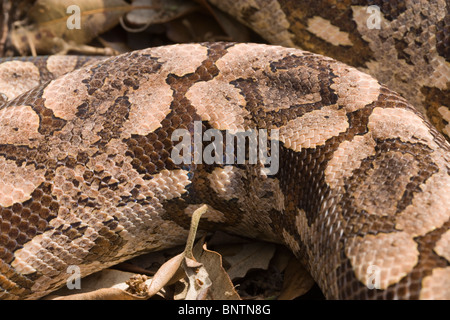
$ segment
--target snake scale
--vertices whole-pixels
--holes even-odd
[[[206,203],[209,209],[199,226],[206,230],[221,230],[284,244],[301,260],[329,299],[450,299],[450,145],[430,122],[404,98],[371,76],[332,58],[294,48],[259,44],[241,44],[224,42],[175,45],[145,49],[98,61],[79,57],[53,57],[21,61],[8,61],[0,65],[0,74],[9,79],[0,90],[4,94],[0,114],[0,299],[33,299],[41,297],[64,285],[68,277],[67,268],[75,264],[86,275],[146,252],[184,243],[193,211]],[[211,128],[227,137],[227,132],[258,129],[277,134],[278,148],[270,147],[268,152],[279,164],[275,174],[266,174],[263,162],[251,163],[247,151],[242,164],[194,162],[177,164],[172,155],[178,141],[172,137],[178,128],[192,134],[199,125],[203,133]],[[378,269],[379,283],[374,289],[368,276],[372,267]],[[21,77],[29,91],[17,93],[15,81]],[[205,152],[211,143],[203,140],[200,152]]]

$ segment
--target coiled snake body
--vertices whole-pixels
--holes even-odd
[[[1,215],[0,260],[1,298],[37,298],[65,284],[68,265],[78,265],[84,275],[117,263],[144,251],[164,248],[184,242],[190,213],[204,203],[211,207],[202,228],[216,228],[286,244],[302,259],[328,298],[429,298],[448,297],[450,188],[449,143],[407,102],[369,76],[332,59],[294,49],[266,45],[217,43],[179,45],[149,49],[125,54],[75,71],[38,87],[6,103],[0,110]],[[260,164],[175,164],[170,157],[175,143],[171,138],[175,129],[193,130],[196,121],[201,121],[204,130],[214,128],[225,134],[226,130],[279,129],[279,170],[273,175],[263,175]],[[372,265],[380,269],[380,289],[368,289],[367,271]]]
[[[65,284],[68,266],[75,265],[86,275],[148,251],[184,243],[192,211],[206,203],[209,209],[201,224],[202,229],[218,229],[286,244],[303,262],[328,299],[450,299],[450,144],[425,118],[404,99],[368,75],[330,58],[296,49],[256,44],[212,43],[176,45],[135,51],[75,69],[85,63],[77,58],[52,57],[20,65],[14,60],[0,66],[0,73],[7,71],[15,79],[26,73],[30,90],[18,96],[13,82],[4,84],[4,102],[0,109],[0,299],[38,298]],[[248,152],[244,164],[229,164],[198,162],[176,164],[171,155],[178,141],[172,137],[178,128],[193,133],[199,122],[202,130],[215,129],[224,137],[231,131],[263,129],[280,144],[268,153],[280,164],[272,176],[262,171],[263,163],[250,163]],[[371,287],[370,270],[377,270],[379,277],[378,288]],[[211,142],[203,142],[203,152]]]

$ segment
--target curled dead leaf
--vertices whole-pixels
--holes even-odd
[[[172,258],[161,266],[152,279],[149,287],[147,290],[147,296],[150,297],[154,295],[158,292],[171,281],[173,277],[179,275],[178,271],[184,258],[184,252]]]
[[[209,297],[214,300],[239,300],[241,299],[238,293],[237,293],[231,280],[224,268],[222,264],[222,256],[218,253],[214,251],[208,250],[206,245],[203,241],[199,241],[194,248],[193,251],[194,256],[197,261],[201,262],[207,271],[212,282],[211,286],[209,289]]]

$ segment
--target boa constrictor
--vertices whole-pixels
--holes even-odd
[[[87,62],[75,57],[53,57],[24,62],[10,61],[0,66],[9,79],[2,89],[4,102],[0,109],[0,299],[38,298],[65,284],[68,266],[75,265],[86,275],[147,251],[165,248],[184,242],[192,212],[205,203],[209,208],[201,228],[218,229],[286,244],[305,264],[327,297],[333,299],[430,299],[450,297],[450,196],[449,144],[425,118],[404,99],[371,77],[333,59],[296,49],[250,44],[215,43],[180,45],[141,50],[73,70]],[[225,136],[227,131],[257,129],[278,130],[279,149],[268,152],[276,155],[280,166],[274,176],[263,174],[262,163],[230,165],[195,163],[176,165],[171,156],[176,142],[170,139],[177,128],[192,131],[199,120],[203,130],[217,129]],[[30,91],[15,97],[15,80],[24,76]],[[374,269],[379,277],[377,288],[373,288],[370,275]]]
[[[4,104],[0,110],[1,225],[0,246],[0,297],[5,298],[37,298],[65,284],[68,265],[79,266],[85,275],[127,259],[145,251],[173,246],[184,241],[192,212],[203,203],[210,207],[201,228],[218,229],[286,244],[306,265],[328,298],[449,298],[450,187],[449,143],[419,113],[402,98],[369,76],[330,58],[294,49],[267,45],[217,43],[177,45],[132,52],[81,68],[37,87]],[[274,175],[263,174],[262,163],[230,165],[198,163],[176,164],[171,157],[175,143],[171,137],[176,129],[194,130],[195,121],[201,121],[204,131],[212,128],[224,133],[231,130],[278,129],[279,150],[269,150],[278,156],[279,168]],[[51,72],[61,58],[53,57],[36,65],[26,63],[37,75]],[[374,267],[379,271],[379,289],[371,289],[367,270]],[[21,71],[13,60],[7,69],[18,77]],[[79,62],[72,57],[72,66]]]

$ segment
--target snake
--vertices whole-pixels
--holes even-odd
[[[320,54],[284,46],[248,43],[216,42],[171,45],[140,50],[105,59],[53,56],[36,59],[6,61],[0,65],[0,72],[7,80],[0,88],[3,100],[0,111],[0,299],[38,299],[65,285],[70,275],[67,271],[70,266],[77,266],[85,276],[146,252],[160,250],[185,243],[193,211],[206,204],[208,208],[200,223],[201,230],[219,230],[287,245],[305,266],[328,299],[450,299],[450,144],[429,120],[405,98],[378,80],[348,64]],[[236,142],[234,138],[239,132],[248,133],[243,154],[236,148],[229,153],[225,147]],[[260,148],[264,143],[261,134],[267,138],[266,155],[253,162],[251,145],[257,140]],[[18,79],[27,83],[25,92],[15,92]],[[197,141],[199,130],[203,139]]]
[[[437,129],[450,141],[450,34],[448,30],[450,23],[450,3],[445,0],[405,0],[397,1],[375,0],[303,0],[299,1],[285,0],[208,0],[213,4],[252,29],[270,43],[290,47],[295,47],[334,58],[369,74],[404,97],[417,109],[424,114]]]

